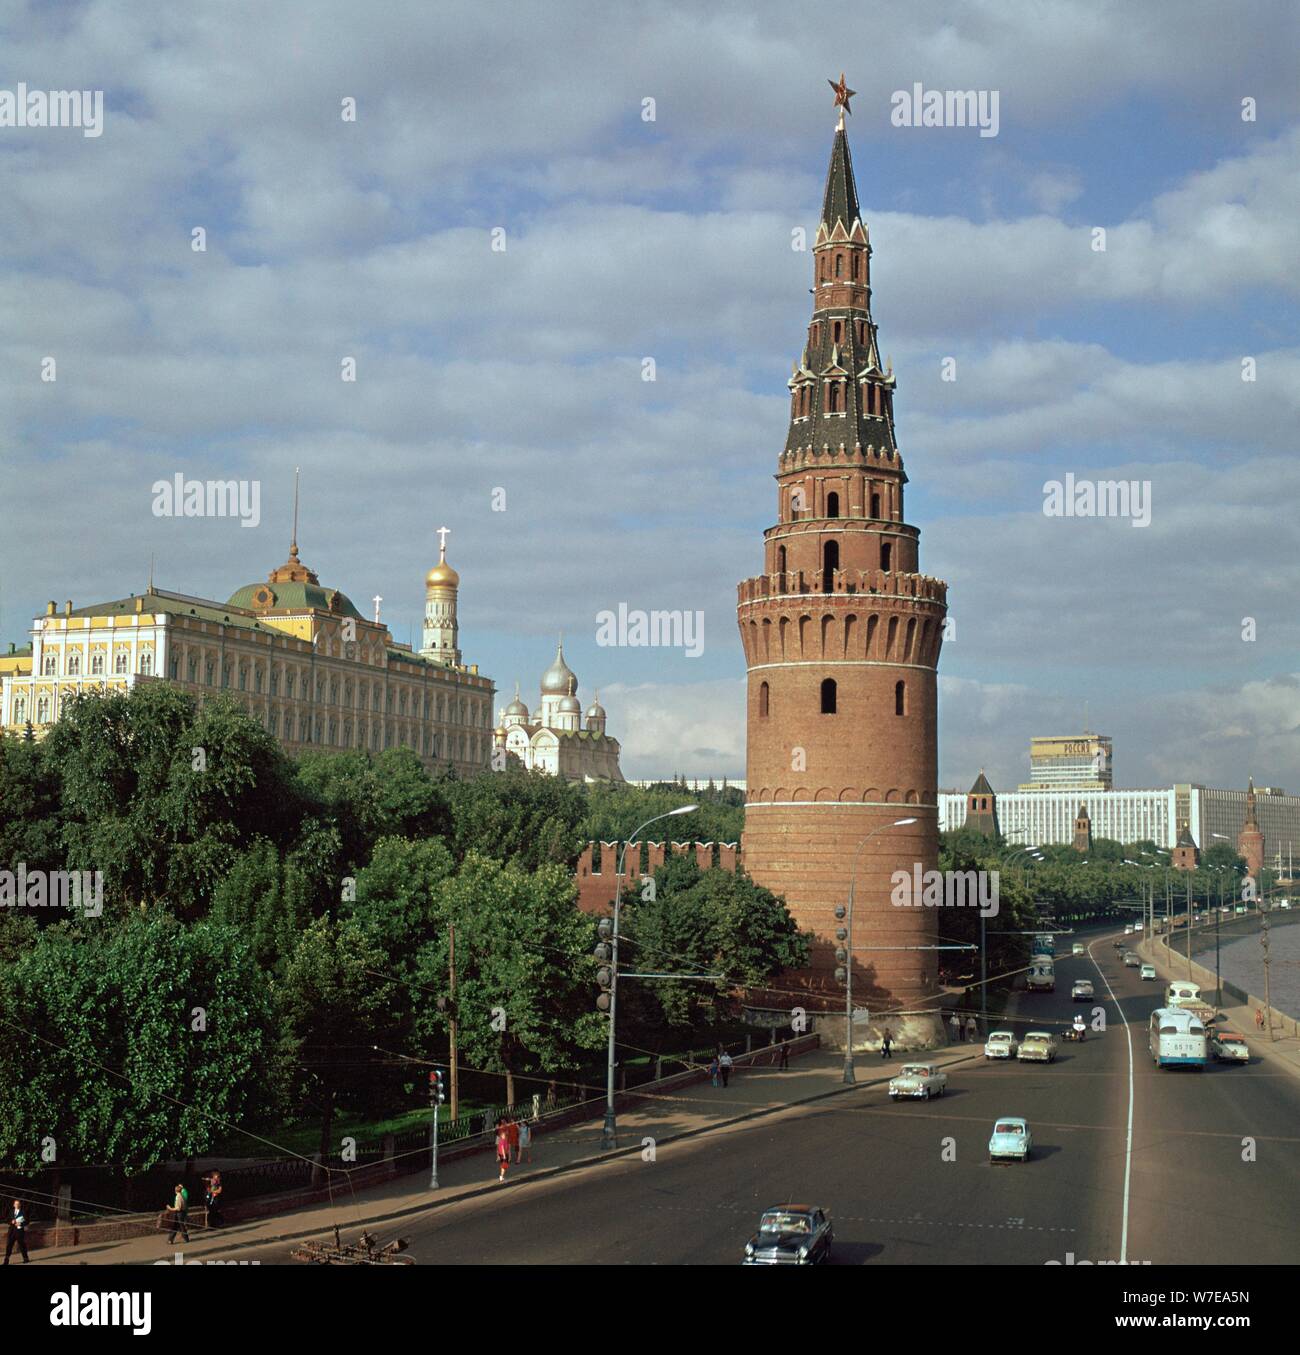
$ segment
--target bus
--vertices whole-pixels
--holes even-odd
[[[1201,1005],[1200,990],[1197,984],[1186,981],[1175,981],[1168,984],[1165,990],[1164,1003],[1165,1008],[1178,1008],[1183,1007],[1192,1008]]]
[[[1151,1014],[1149,1032],[1149,1050],[1157,1068],[1181,1066],[1204,1070],[1208,1060],[1207,1038],[1204,1024],[1195,1015],[1179,1008],[1161,1008]]]
[[[1052,960],[1040,954],[1033,957],[1026,975],[1026,990],[1030,992],[1037,991],[1054,992],[1055,985],[1054,964]]]

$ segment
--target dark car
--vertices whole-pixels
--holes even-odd
[[[762,1215],[758,1232],[746,1243],[744,1265],[807,1265],[827,1262],[834,1236],[830,1216],[822,1209],[806,1205],[788,1205],[770,1209]]]

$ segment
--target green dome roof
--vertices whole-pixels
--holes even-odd
[[[291,581],[274,583],[266,582],[249,584],[237,590],[228,600],[228,605],[255,611],[279,610],[302,611],[313,609],[349,616],[361,620],[365,619],[348,597],[340,591],[324,587],[316,583]]]

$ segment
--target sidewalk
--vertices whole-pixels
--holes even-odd
[[[617,1150],[601,1151],[601,1115],[577,1125],[533,1138],[532,1164],[511,1165],[506,1185],[497,1184],[497,1166],[492,1148],[440,1165],[438,1192],[430,1191],[427,1171],[405,1175],[351,1196],[344,1180],[334,1203],[317,1204],[261,1220],[233,1224],[212,1232],[191,1228],[191,1243],[169,1246],[163,1231],[154,1236],[33,1252],[33,1264],[153,1264],[182,1251],[186,1260],[227,1259],[240,1249],[319,1234],[338,1223],[346,1239],[353,1239],[362,1226],[377,1227],[384,1241],[401,1233],[400,1219],[472,1197],[506,1192],[599,1161],[642,1152],[642,1139],[653,1138],[657,1147],[733,1124],[864,1087],[882,1087],[908,1059],[902,1055],[885,1062],[873,1053],[856,1055],[857,1082],[851,1087],[842,1084],[843,1054],[819,1051],[794,1058],[786,1071],[766,1066],[733,1072],[730,1088],[712,1087],[707,1080],[619,1113]],[[962,1045],[924,1057],[944,1067],[979,1056],[981,1045]]]

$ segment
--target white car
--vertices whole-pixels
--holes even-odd
[[[1010,1059],[1016,1056],[1018,1043],[1013,1033],[1009,1031],[995,1031],[990,1033],[984,1047],[984,1059]]]
[[[989,1156],[991,1162],[1008,1158],[1017,1158],[1022,1161],[1028,1161],[1032,1148],[1032,1135],[1025,1118],[1000,1118],[995,1123],[989,1143]]]
[[[1058,1047],[1055,1037],[1048,1032],[1032,1031],[1027,1032],[1020,1043],[1017,1057],[1018,1061],[1029,1061],[1054,1062]]]
[[[1076,942],[1072,944],[1072,954],[1077,956],[1086,954],[1086,946],[1080,942]]]
[[[1140,967],[1141,961],[1137,953],[1132,951],[1128,951],[1124,953],[1123,962],[1126,967]]]
[[[1095,995],[1093,982],[1086,980],[1079,980],[1072,985],[1071,996],[1073,1001],[1084,1001],[1093,999]]]
[[[905,1064],[899,1074],[890,1080],[888,1091],[891,1100],[906,1096],[928,1099],[932,1096],[942,1096],[946,1090],[948,1078],[946,1073],[933,1064],[927,1063]]]
[[[1209,1050],[1214,1059],[1221,1062],[1250,1062],[1249,1047],[1242,1036],[1228,1031],[1216,1031],[1210,1037]]]
[[[1155,980],[1157,977],[1155,966],[1150,963],[1143,963],[1140,968],[1140,980]]]

